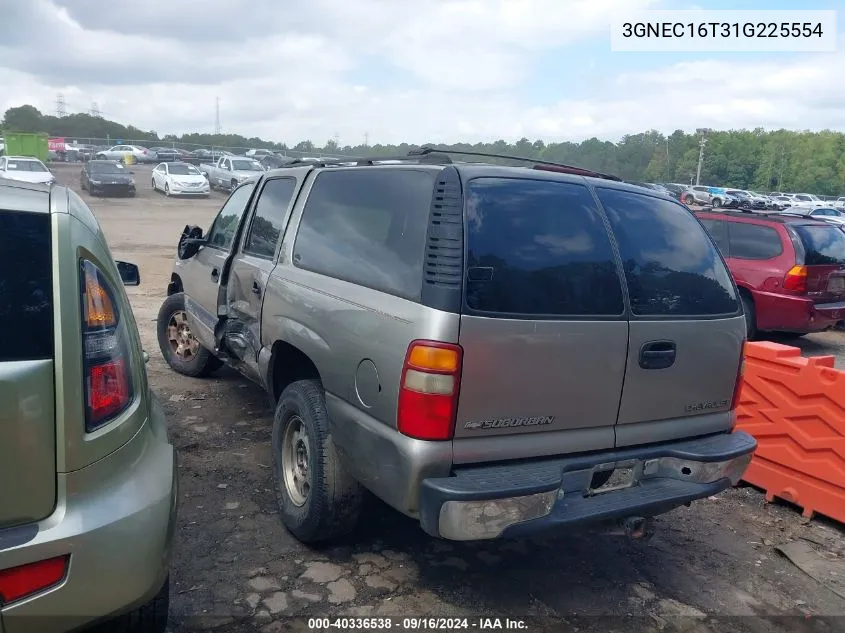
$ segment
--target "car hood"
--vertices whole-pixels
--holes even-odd
[[[132,177],[128,175],[116,174],[92,174],[89,176],[89,180],[105,184],[131,184]]]
[[[56,180],[51,172],[33,172],[9,170],[2,173],[8,179],[32,183],[47,183]]]

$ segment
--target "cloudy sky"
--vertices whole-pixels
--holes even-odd
[[[510,139],[579,140],[594,136],[615,141],[623,134],[651,129],[740,128],[845,129],[845,39],[840,35],[836,53],[611,53],[609,19],[624,9],[714,9],[841,8],[841,0],[505,0],[0,0],[0,110],[27,103],[54,114],[57,93],[63,93],[69,112],[89,111],[95,101],[105,117],[164,133],[213,132],[217,96],[223,131],[293,143],[308,138],[319,145],[335,136],[341,144],[407,142],[414,143]],[[845,14],[839,14],[839,33],[845,32]]]

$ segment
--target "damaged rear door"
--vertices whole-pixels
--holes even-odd
[[[240,248],[234,255],[226,284],[226,310],[227,318],[223,335],[223,342],[227,354],[241,364],[241,369],[256,380],[260,380],[257,362],[261,347],[260,324],[264,294],[269,277],[276,265],[279,244],[290,215],[291,205],[300,184],[300,177],[295,175],[265,179],[244,229]]]

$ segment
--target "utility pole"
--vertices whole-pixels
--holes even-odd
[[[706,129],[699,129],[698,131],[701,135],[699,143],[700,150],[696,175],[695,184],[696,186],[700,184],[700,179],[702,166],[703,162],[704,148],[706,144],[707,140],[705,137]]]
[[[91,108],[90,115],[95,118],[101,118],[102,116],[97,102],[95,101],[94,101]]]
[[[667,136],[665,140],[666,148],[666,157],[667,161],[666,170],[666,176],[667,181],[670,180],[670,166],[669,143],[669,139]]]
[[[783,190],[783,175],[785,159],[785,150],[784,146],[781,146],[781,162],[779,178],[778,183],[778,190],[781,191]]]
[[[222,130],[220,120],[220,98],[216,97],[215,125],[215,135],[220,135]]]
[[[65,99],[63,93],[58,93],[56,99],[56,109],[57,117],[61,118],[67,115]]]
[[[369,147],[369,134],[370,133],[366,132],[364,134],[364,145],[365,147]]]

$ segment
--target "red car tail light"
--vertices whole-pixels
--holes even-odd
[[[459,346],[432,341],[416,340],[409,345],[401,376],[397,415],[397,427],[400,432],[410,437],[426,440],[448,440],[453,438],[459,391],[462,360],[462,350]]]
[[[54,558],[6,569],[0,570],[0,605],[4,606],[59,584],[64,578],[68,569],[69,555]]]
[[[103,426],[128,407],[133,397],[133,386],[127,344],[128,333],[115,300],[114,290],[100,269],[89,260],[82,260],[80,273],[81,281],[81,301],[83,344],[83,391],[86,397],[86,431],[91,432]]]
[[[740,361],[738,366],[736,379],[730,409],[734,410],[738,407],[742,389],[744,382],[745,354],[745,347],[746,343],[744,341],[741,351]]]
[[[783,288],[795,292],[801,293],[806,292],[808,271],[806,266],[801,266],[795,265],[787,273],[783,282]]]

